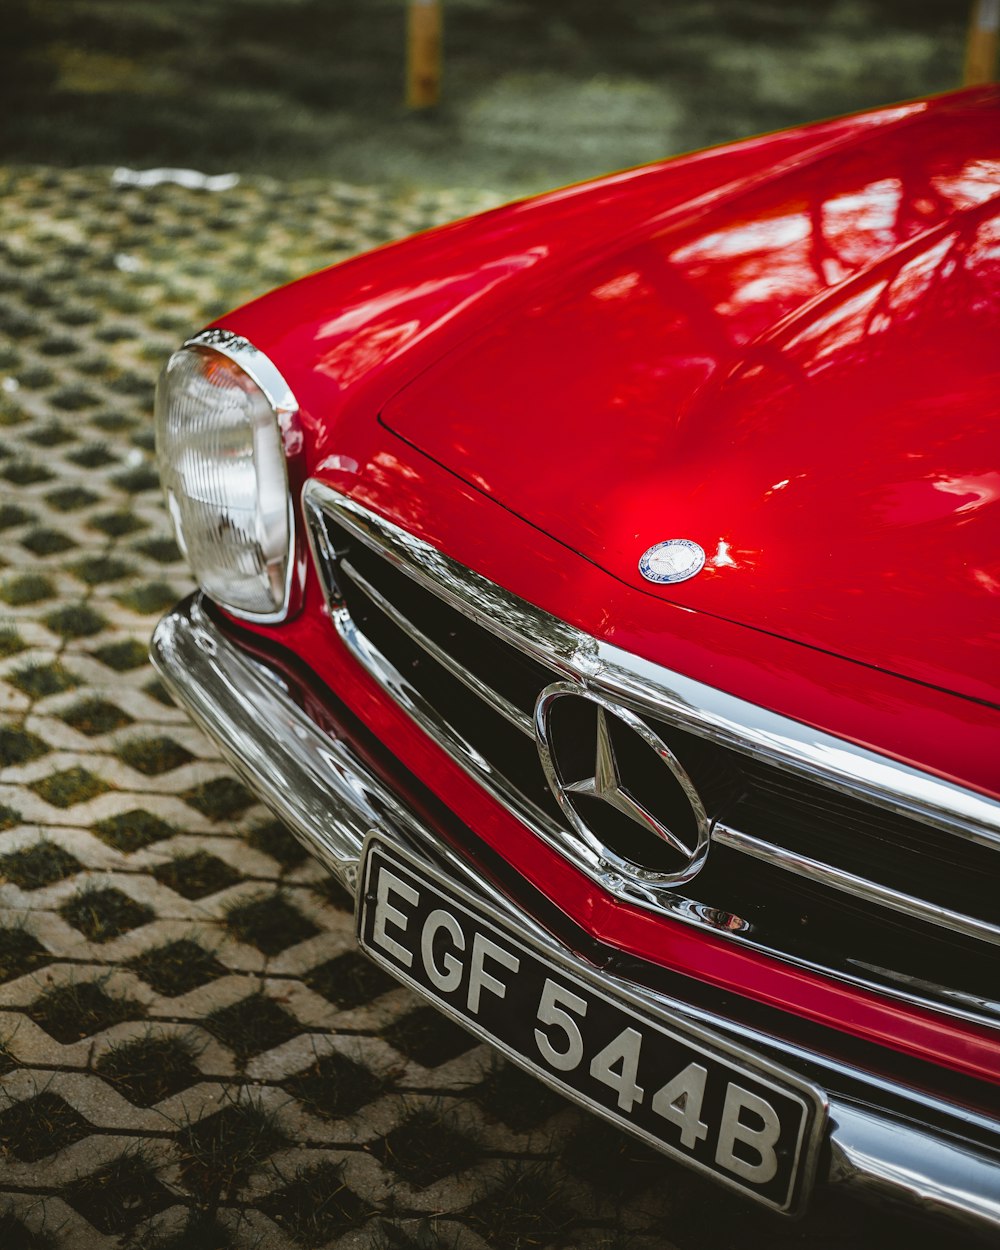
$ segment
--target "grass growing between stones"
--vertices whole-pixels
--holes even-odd
[[[0,727],[0,767],[15,766],[30,762],[46,754],[51,749],[44,740],[27,730],[10,727]]]
[[[499,1182],[464,1214],[471,1227],[495,1250],[523,1250],[527,1247],[544,1247],[566,1244],[573,1225],[573,1218],[563,1187],[552,1165],[538,1162],[526,1163],[516,1162],[504,1167]]]
[[[381,995],[398,988],[398,983],[370,959],[355,950],[350,950],[310,970],[304,978],[307,985],[337,1007],[347,1010],[370,1002]]]
[[[182,796],[188,804],[213,821],[238,818],[255,800],[246,788],[233,777],[223,776],[201,784],[185,792]]]
[[[170,1205],[173,1200],[169,1193],[159,1182],[151,1159],[142,1150],[132,1150],[88,1175],[80,1176],[65,1192],[65,1200],[102,1234],[119,1236],[130,1231],[141,1221],[149,1218]]]
[[[36,1162],[80,1140],[92,1131],[92,1126],[72,1107],[54,1092],[44,1091],[34,1097],[15,1104],[0,1114],[0,1155],[9,1154],[21,1162]]]
[[[303,1031],[302,1026],[272,999],[262,992],[258,991],[238,1002],[210,1013],[204,1021],[205,1027],[232,1051],[238,1064],[242,1067],[254,1056],[282,1044]]]
[[[75,981],[45,990],[26,1010],[30,1018],[59,1042],[66,1044],[88,1037],[125,1020],[143,1019],[146,1013],[142,1005],[124,994],[108,994],[102,981]]]
[[[237,940],[254,945],[266,955],[274,956],[291,946],[316,935],[319,931],[314,924],[279,894],[238,903],[227,909],[225,920],[226,927]]]
[[[201,1078],[195,1062],[196,1051],[191,1041],[182,1037],[149,1035],[114,1045],[97,1060],[96,1071],[126,1098],[137,1106],[149,1107],[185,1089]]]
[[[51,957],[38,940],[23,928],[16,927],[0,927],[0,983],[15,979],[51,961]]]
[[[174,836],[177,832],[174,826],[144,809],[134,809],[128,812],[112,816],[97,822],[92,826],[94,833],[107,844],[125,853],[135,852],[164,839]]]
[[[388,1043],[407,1057],[428,1068],[434,1068],[459,1056],[479,1044],[470,1034],[430,1006],[421,1006],[392,1023],[382,1034]]]
[[[235,1102],[208,1118],[183,1126],[177,1137],[181,1161],[180,1176],[183,1184],[201,1203],[210,1206],[223,1198],[230,1198],[254,1173],[265,1165],[270,1155],[287,1143],[287,1138],[273,1115],[254,1102]]]
[[[31,699],[39,699],[71,689],[80,684],[80,679],[59,662],[52,662],[27,665],[14,671],[7,680]]]
[[[372,1152],[395,1173],[415,1188],[422,1189],[445,1177],[475,1165],[482,1156],[479,1140],[455,1125],[453,1116],[440,1106],[420,1107],[371,1148]]]
[[[78,702],[61,714],[60,719],[69,726],[88,737],[99,736],[125,727],[133,723],[133,718],[114,704],[97,697]]]
[[[167,736],[150,736],[131,738],[118,746],[116,753],[121,760],[130,767],[147,776],[156,776],[175,769],[191,761],[194,757],[185,748]]]
[[[353,1115],[364,1106],[383,1095],[389,1087],[385,1081],[362,1065],[336,1051],[317,1059],[309,1068],[284,1082],[286,1090],[309,1111],[331,1119],[337,1119]]]
[[[89,637],[102,631],[107,627],[108,621],[101,613],[85,602],[65,605],[47,614],[44,621],[48,629],[65,638],[71,639]]]
[[[164,864],[159,865],[152,871],[156,880],[188,899],[200,899],[229,887],[242,880],[241,875],[222,860],[203,851],[199,851],[189,855],[175,858]]]
[[[94,887],[86,887],[60,908],[60,913],[67,922],[81,931],[88,940],[98,943],[104,943],[154,919],[155,915],[151,908],[136,902],[127,895],[113,887]]]
[[[25,890],[33,890],[50,885],[80,871],[81,866],[78,860],[58,844],[45,838],[19,850],[0,857],[0,876]]]
[[[134,639],[129,638],[118,642],[108,644],[94,650],[92,654],[102,663],[114,671],[125,672],[139,667],[148,663],[148,651],[146,646]]]
[[[158,993],[173,998],[186,993],[226,974],[226,969],[197,943],[188,939],[179,940],[149,949],[129,962],[128,966]]]
[[[110,785],[81,766],[74,766],[60,772],[50,775],[31,784],[29,788],[45,801],[55,807],[64,809],[89,800],[113,789]]]
[[[376,1208],[357,1194],[346,1184],[341,1167],[328,1161],[299,1171],[292,1180],[261,1203],[261,1208],[298,1243],[307,1247],[318,1247],[361,1227],[376,1213]]]

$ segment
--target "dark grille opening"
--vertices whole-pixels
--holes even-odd
[[[346,606],[356,627],[432,706],[440,717],[456,730],[461,737],[479,752],[492,768],[510,781],[514,788],[555,821],[562,822],[562,814],[541,770],[534,741],[522,733],[487,703],[478,698],[410,638],[347,577],[342,575],[338,582]]]
[[[331,526],[336,549],[347,551],[350,564],[392,604],[402,610],[409,621],[471,673],[504,696],[527,715],[531,715],[539,691],[557,678],[557,674],[481,627],[362,544],[353,541],[341,530]]]

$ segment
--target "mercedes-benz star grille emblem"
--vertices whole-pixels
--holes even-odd
[[[535,719],[539,753],[548,782],[574,832],[597,858],[602,869],[647,885],[674,885],[691,880],[702,868],[709,849],[709,820],[694,784],[668,745],[640,717],[600,696],[568,683],[557,683],[544,690],[537,703]]]

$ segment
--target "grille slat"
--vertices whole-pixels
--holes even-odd
[[[717,830],[707,867],[693,880],[663,896],[637,900],[689,918],[717,914],[744,918],[739,939],[822,970],[979,1016],[1000,1017],[998,991],[977,992],[997,984],[996,943],[1000,943],[1000,899],[996,890],[1000,850],[987,839],[961,836],[747,754],[682,725],[644,714],[646,721],[676,755],[694,783]],[[469,747],[453,752],[465,768],[473,756],[488,762],[481,780],[500,797],[518,796],[513,811],[564,852],[572,852],[573,834],[546,783],[532,737],[533,706],[542,689],[567,675],[556,654],[551,668],[539,661],[538,638],[525,639],[525,651],[513,643],[511,619],[489,617],[478,593],[462,611],[452,587],[438,594],[426,566],[407,568],[408,550],[394,549],[356,524],[354,514],[316,507],[309,516],[324,532],[316,553],[337,552],[335,563],[319,561],[332,599],[352,624],[434,711],[446,732]],[[844,923],[850,923],[850,941],[844,941]]]

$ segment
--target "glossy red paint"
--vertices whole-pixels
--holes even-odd
[[[979,319],[997,313],[996,218],[979,187],[1000,168],[1000,92],[986,89],[746,142],[513,205],[327,270],[228,316],[219,324],[245,335],[275,361],[299,399],[306,438],[306,470],[552,614],[640,656],[786,715],[987,793],[1000,794],[996,603],[1000,587],[997,460],[997,354]],[[257,631],[294,650],[470,827],[579,923],[611,945],[846,1031],[993,1081],[1000,1080],[997,1034],[834,983],[612,900],[515,822],[410,722],[340,650],[311,573],[303,613],[286,625]],[[644,546],[673,535],[699,539],[711,556],[707,575],[665,591],[642,582],[635,569]],[[976,411],[960,440],[944,412]],[[927,293],[935,329],[912,300]],[[945,386],[943,369],[960,370],[961,389]]]
[[[656,233],[528,298],[518,314],[484,330],[423,374],[382,410],[385,424],[486,494],[638,590],[975,698],[1000,703],[1000,354],[995,337],[1000,296],[1000,105],[989,128],[970,130],[961,114],[928,116],[793,167]],[[638,572],[646,548],[675,536],[696,540],[709,554],[704,572],[683,584],[653,587]]]

